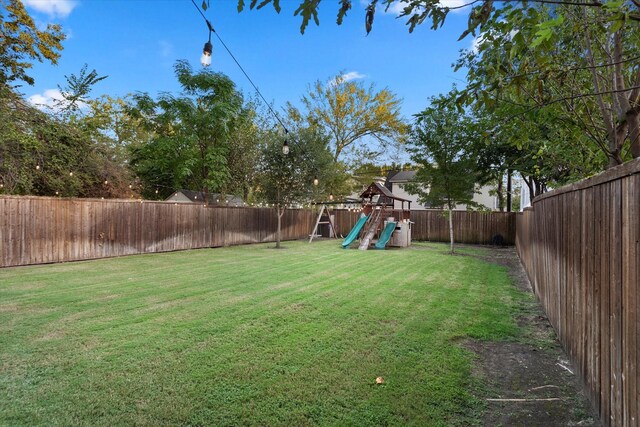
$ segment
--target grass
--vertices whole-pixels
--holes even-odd
[[[503,340],[516,338],[519,333],[513,316],[524,296],[511,285],[504,269],[470,256],[447,256],[447,245],[415,244],[412,249],[379,251],[342,250],[335,241],[286,243],[282,251],[259,245],[137,256],[77,263],[2,269],[0,277],[0,425],[416,425],[443,426],[477,424],[484,403],[473,395],[483,385],[471,376],[472,354],[459,345],[463,339]],[[383,385],[374,385],[377,376],[385,377]]]

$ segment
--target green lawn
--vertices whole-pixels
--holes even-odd
[[[470,256],[448,256],[446,245],[414,244],[413,249],[378,251],[342,250],[336,240],[316,242],[284,242],[285,250],[275,250],[268,244],[137,256],[66,264],[0,269],[0,425],[313,425],[467,425],[476,423],[484,404],[475,396],[482,386],[471,374],[472,354],[459,345],[466,338],[498,340],[517,338],[518,329],[513,318],[524,295],[512,287],[504,269]],[[377,376],[385,377],[383,385],[374,385]]]

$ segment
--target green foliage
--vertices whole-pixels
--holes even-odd
[[[27,104],[23,99],[8,88],[0,89],[0,174],[4,193],[26,195],[82,197],[115,197],[125,195],[113,186],[118,180],[127,180],[127,171],[122,158],[118,156],[117,150],[105,137],[97,138],[97,134],[80,118],[62,121]],[[112,183],[107,186],[103,185],[105,180]]]
[[[259,140],[261,132],[256,122],[256,114],[251,105],[249,105],[245,108],[245,112],[238,117],[237,122],[230,136],[230,142],[227,157],[227,162],[229,173],[229,179],[223,188],[223,193],[241,196],[244,200],[248,202],[252,201],[258,178],[256,171],[258,170],[263,142]]]
[[[634,107],[640,100],[640,91],[631,89],[640,86],[640,74],[637,70],[637,58],[640,54],[636,41],[640,33],[637,25],[618,26],[616,16],[623,6],[606,3],[605,7],[578,7],[561,5],[553,8],[533,4],[526,7],[506,6],[485,23],[475,49],[462,55],[456,67],[467,69],[468,85],[459,98],[460,103],[501,118],[501,127],[514,127],[515,134],[524,136],[517,144],[519,149],[526,149],[528,133],[519,131],[524,127],[530,129],[539,126],[551,128],[553,132],[543,131],[546,135],[557,134],[556,140],[548,140],[549,145],[559,145],[552,150],[568,152],[567,147],[581,154],[575,159],[586,160],[577,170],[584,171],[583,175],[573,174],[578,179],[600,170],[606,163],[592,154],[596,149],[609,158],[609,166],[619,164],[632,157],[640,156],[640,131],[639,110]],[[533,156],[538,149],[536,141],[527,153]]]
[[[434,207],[444,206],[451,211],[457,203],[475,207],[473,200],[475,185],[478,181],[477,166],[475,154],[472,150],[473,140],[477,138],[470,118],[460,113],[450,101],[450,98],[441,97],[432,99],[432,106],[417,114],[409,142],[408,150],[411,154],[411,159],[418,167],[414,181],[406,186],[407,191],[418,195],[420,201]]]
[[[55,65],[59,59],[62,48],[62,41],[66,38],[59,25],[48,24],[45,30],[38,29],[32,18],[27,12],[20,0],[0,0],[0,60],[0,86],[6,86],[16,81],[23,81],[30,85],[34,85],[34,79],[27,74],[27,70],[32,67],[32,61],[48,61]]]
[[[207,192],[222,192],[230,180],[230,172],[228,157],[233,136],[239,127],[245,126],[252,112],[244,106],[242,97],[231,80],[223,74],[205,70],[194,73],[186,61],[178,61],[175,66],[176,76],[184,91],[180,97],[165,93],[155,101],[147,94],[138,94],[133,97],[134,102],[129,111],[130,115],[141,123],[150,136],[149,140],[131,147],[131,164],[143,183],[146,195],[158,187],[195,189]]]
[[[317,80],[306,95],[301,98],[306,110],[307,120],[311,126],[322,126],[331,138],[334,161],[351,161],[363,158],[370,160],[374,159],[382,153],[394,142],[404,140],[407,128],[400,115],[401,100],[392,92],[386,88],[376,92],[374,84],[367,87],[362,82],[346,80],[342,72],[326,83]]]
[[[257,196],[260,201],[277,205],[282,207],[308,203],[320,194],[327,194],[335,174],[335,168],[330,153],[327,148],[328,138],[319,127],[294,127],[285,137],[289,140],[290,152],[286,156],[282,151],[283,139],[274,132],[268,132],[263,137],[266,142],[264,146],[259,172],[260,176],[259,192]],[[313,185],[314,177],[322,184],[319,188]]]
[[[81,106],[87,103],[89,94],[92,90],[95,84],[107,78],[109,76],[99,76],[95,68],[87,74],[87,64],[84,64],[78,75],[74,74],[65,77],[67,84],[63,89],[59,84],[58,87],[63,96],[64,100],[58,101],[57,107],[67,111],[76,112],[80,110]]]
[[[476,126],[479,138],[474,149],[482,176],[482,182],[500,179],[508,171],[516,171],[522,176],[530,187],[532,197],[538,195],[550,188],[558,187],[581,179],[603,169],[606,162],[604,155],[585,137],[583,129],[572,123],[562,119],[562,111],[558,111],[561,107],[557,105],[525,114],[516,114],[521,111],[512,104],[503,103],[490,110],[479,107],[476,111]]]

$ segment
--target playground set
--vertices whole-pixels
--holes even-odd
[[[359,240],[358,249],[363,250],[368,250],[372,244],[375,249],[384,249],[388,246],[395,247],[408,247],[411,243],[410,201],[393,195],[391,191],[381,184],[373,182],[361,195],[362,212],[360,217],[350,232],[343,240],[342,247],[348,250],[355,241]],[[335,230],[334,219],[330,205],[336,204],[334,202],[327,204],[323,204],[320,211],[309,241],[310,243],[321,225],[329,225],[329,237],[337,237]],[[397,201],[400,205],[400,209],[394,209]]]

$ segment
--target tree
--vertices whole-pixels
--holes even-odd
[[[617,165],[632,157],[640,157],[640,70],[637,66],[637,59],[640,54],[636,41],[640,31],[637,25],[625,25],[609,7],[597,8],[559,6],[552,9],[540,6],[519,9],[509,5],[504,8],[510,20],[506,21],[495,16],[486,22],[476,48],[464,54],[457,66],[466,68],[469,84],[459,100],[470,104],[482,104],[490,110],[502,104],[510,104],[512,119],[518,116],[530,117],[534,109],[544,116],[554,115],[568,130],[581,128],[590,141],[581,138],[587,151],[593,143],[609,158],[609,166]]]
[[[56,65],[62,49],[62,41],[66,38],[59,25],[48,24],[45,30],[39,30],[20,0],[0,0],[0,34],[3,34],[0,38],[0,86],[7,86],[16,81],[23,81],[30,85],[34,85],[34,79],[27,74],[27,70],[32,67],[32,60],[42,62],[46,60]]]
[[[561,186],[584,178],[600,171],[606,163],[606,159],[602,152],[585,136],[583,128],[563,119],[564,113],[561,106],[555,105],[539,110],[533,110],[524,114],[517,105],[504,102],[489,110],[478,104],[473,110],[475,127],[478,138],[475,142],[476,146],[472,148],[476,155],[482,183],[492,181],[500,185],[505,174],[516,172],[521,175],[529,188],[532,197],[542,194],[546,189]]]
[[[495,0],[475,0],[453,7],[443,6],[440,0],[370,0],[366,9],[365,27],[370,32],[376,7],[380,3],[387,9],[393,5],[401,5],[400,17],[406,17],[410,32],[418,25],[430,20],[432,29],[441,27],[449,13],[454,9],[469,8],[468,24],[459,39],[472,35],[485,46],[489,44],[507,49],[503,60],[497,62],[487,61],[482,64],[488,75],[496,75],[488,89],[467,91],[471,97],[494,98],[502,87],[515,85],[536,75],[547,81],[557,80],[558,85],[573,88],[532,107],[564,101],[575,108],[576,100],[595,100],[595,110],[601,116],[595,126],[603,126],[607,143],[602,147],[610,158],[609,167],[625,161],[625,151],[629,150],[632,158],[640,157],[640,68],[636,67],[638,46],[637,41],[640,18],[640,2],[619,0],[578,2],[559,0],[549,0],[502,2],[495,8]],[[312,18],[319,25],[317,10],[321,2],[314,0],[303,0],[293,14],[302,16],[302,33]],[[572,71],[588,71],[591,75],[591,85],[577,87],[561,82]],[[571,56],[557,51],[558,33],[563,33],[565,42],[573,42]],[[342,0],[339,6],[337,24],[341,24],[344,17],[351,8],[351,0]],[[593,107],[579,105],[574,114],[587,113],[581,120],[591,125]],[[254,1],[249,4],[250,8],[261,8],[271,3],[276,11],[280,12],[279,0]],[[496,41],[495,32],[506,38],[500,43]],[[244,0],[238,0],[238,10],[245,8]],[[516,72],[512,73],[512,62],[517,63]],[[566,61],[577,57],[579,62]],[[554,5],[546,8],[547,3]]]
[[[453,211],[457,203],[474,207],[473,196],[477,180],[476,165],[473,151],[469,150],[470,143],[475,137],[470,119],[459,111],[446,97],[432,98],[432,106],[417,114],[415,123],[412,129],[408,148],[413,162],[418,166],[414,180],[406,186],[408,192],[418,195],[421,203],[427,203],[433,206],[444,206],[447,211],[450,235],[450,252],[454,253]]]
[[[251,105],[245,109],[246,113],[239,116],[236,124],[230,136],[230,141],[227,162],[229,170],[229,178],[223,189],[223,193],[239,195],[246,201],[251,201],[257,182],[256,172],[259,166],[262,145],[259,138],[260,130],[256,122],[256,114]]]
[[[149,141],[131,147],[131,164],[145,186],[145,194],[149,195],[157,188],[188,188],[201,190],[205,193],[223,191],[230,177],[228,156],[234,133],[250,112],[244,105],[242,95],[237,91],[234,83],[226,75],[205,70],[194,73],[187,61],[178,61],[175,66],[176,75],[185,93],[179,96],[163,93],[156,102],[147,94],[134,95],[134,103],[129,111],[132,117],[138,120],[151,135]]]
[[[466,3],[447,6],[439,0],[368,0],[365,10],[365,27],[367,34],[371,31],[376,10],[380,3],[386,12],[395,5],[399,5],[401,9],[398,17],[405,18],[410,32],[427,20],[431,22],[431,28],[435,30],[443,25],[448,14],[452,11],[465,8],[470,9],[467,28],[460,37],[461,39],[470,34],[476,35],[491,18],[498,18],[503,21],[509,21],[513,10],[505,7],[494,7],[495,0],[470,0]],[[609,13],[611,21],[621,25],[627,21],[640,22],[640,6],[639,2],[611,1],[607,2],[598,0],[579,3],[573,1],[553,0],[542,0],[530,1],[520,0],[511,3],[519,3],[516,7],[526,12],[531,5],[544,4],[568,5],[594,9],[602,9]],[[311,19],[319,26],[318,10],[321,0],[302,0],[294,12],[294,16],[301,16],[302,20],[300,30],[303,35]],[[249,9],[260,9],[271,3],[277,13],[281,11],[280,0],[250,0]],[[345,16],[352,6],[352,0],[339,0],[336,24],[341,25]],[[238,0],[238,12],[245,9],[245,0]],[[554,24],[550,24],[543,28],[541,36],[546,37],[545,30]],[[202,6],[208,7],[210,0],[205,0]]]
[[[78,75],[74,74],[64,77],[67,83],[64,88],[59,85],[57,85],[64,99],[58,101],[56,106],[62,110],[71,113],[75,113],[79,112],[83,105],[87,103],[89,94],[97,83],[107,78],[109,76],[99,76],[95,69],[87,73],[88,66],[85,62]]]
[[[338,74],[327,83],[315,82],[307,95],[302,96],[302,101],[307,111],[307,120],[309,124],[322,126],[331,137],[331,141],[334,161],[344,160],[345,156],[352,159],[356,155],[361,158],[369,159],[374,158],[391,143],[403,140],[407,127],[400,117],[401,100],[387,88],[376,92],[373,84],[367,87],[361,82],[346,80],[342,74]],[[376,151],[367,145],[373,140],[379,144]]]
[[[6,87],[0,89],[0,175],[5,193],[14,194],[24,194],[48,196],[58,195],[72,197],[121,197],[126,194],[113,187],[117,177],[125,177],[128,173],[126,166],[106,137],[99,138],[85,126],[84,119],[63,121],[50,114],[40,111],[25,102],[19,95]],[[109,186],[104,185],[105,180],[110,182]]]
[[[276,248],[281,248],[281,222],[286,209],[293,206],[310,202],[317,194],[317,189],[313,184],[314,178],[326,183],[326,178],[331,176],[332,167],[335,165],[327,148],[328,140],[319,127],[293,128],[287,136],[292,141],[289,154],[282,154],[282,139],[274,132],[267,132],[264,137],[267,141],[263,150],[260,170],[258,199],[276,206],[277,220]]]

